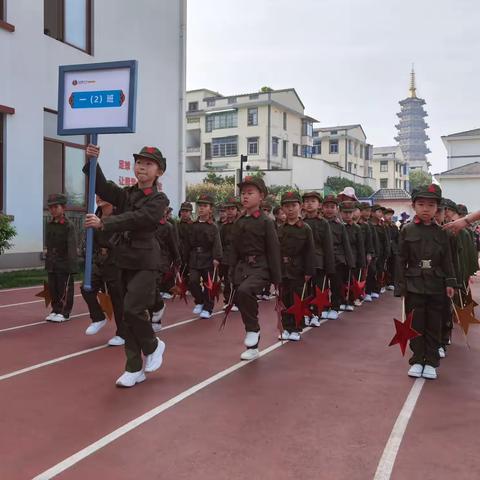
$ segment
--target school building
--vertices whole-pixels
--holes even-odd
[[[43,228],[47,215],[46,198],[49,193],[64,192],[68,198],[68,216],[80,225],[86,210],[86,181],[81,169],[85,161],[84,149],[88,139],[84,136],[61,137],[57,135],[57,97],[59,65],[93,63],[123,60],[138,60],[136,134],[99,135],[99,143],[102,149],[100,161],[107,177],[122,185],[130,185],[134,180],[132,155],[146,145],[159,146],[167,160],[167,168],[162,187],[177,208],[184,192],[184,128],[186,0],[144,0],[137,2],[122,0],[54,0],[50,1],[28,0],[0,0],[0,211],[13,217],[17,233],[13,248],[0,257],[0,269],[42,266]]]

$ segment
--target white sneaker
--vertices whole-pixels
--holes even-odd
[[[416,378],[420,378],[422,375],[424,369],[423,365],[419,364],[415,364],[411,366],[408,372],[408,376]]]
[[[51,319],[50,321],[57,323],[61,323],[66,321],[69,319],[60,314],[55,314]]]
[[[86,330],[85,333],[87,335],[94,335],[98,333],[107,323],[106,319],[100,321],[92,322]]]
[[[338,319],[339,316],[338,311],[334,310],[330,310],[328,313],[327,318],[331,320],[335,320]]]
[[[366,294],[363,300],[365,302],[372,302],[372,296],[367,294],[367,296]]]
[[[166,346],[164,342],[157,338],[158,344],[156,350],[152,354],[145,356],[145,366],[144,370],[148,373],[157,370],[161,366],[163,359],[163,355]]]
[[[167,292],[163,292],[161,295],[163,299],[169,300],[173,298],[173,295]]]
[[[49,314],[45,319],[45,321],[53,321],[53,320],[57,314],[53,312]]]
[[[351,305],[347,305],[346,307],[346,311],[350,312],[354,311],[354,307]]]
[[[288,331],[284,330],[279,336],[279,340],[283,340],[284,341],[289,340],[290,333]]]
[[[309,316],[304,316],[304,320],[305,326],[308,326],[306,327],[310,326],[311,322],[311,320]]]
[[[423,369],[423,375],[422,373],[423,378],[430,379],[437,379],[437,375],[436,370],[433,366],[428,365],[424,365],[426,366]]]
[[[372,294],[371,292],[371,298],[373,299],[377,299],[381,296],[377,293],[373,292]]]
[[[444,348],[442,347],[440,347],[438,351],[440,358],[445,358],[446,356],[446,352]]]
[[[340,311],[346,311],[347,307],[345,304],[341,304],[343,305],[340,305]]]
[[[313,327],[319,327],[321,325],[320,320],[318,316],[313,316],[310,321],[310,326]]]
[[[387,288],[387,290],[392,291],[394,291],[395,288],[394,285],[388,285]]]
[[[232,312],[238,312],[239,310],[239,308],[235,305],[233,305],[231,309]]]
[[[164,314],[166,309],[166,305],[164,305],[163,308],[157,311],[152,313],[151,320],[152,323],[159,323],[161,320]]]
[[[156,322],[151,324],[152,326],[152,330],[156,333],[160,332],[162,329],[162,324],[160,322]]]
[[[247,332],[244,340],[244,344],[247,348],[251,349],[256,346],[259,342],[260,334],[260,332]]]
[[[354,302],[354,306],[359,307],[362,305],[362,301],[360,299],[356,299]]]
[[[108,343],[109,346],[121,346],[125,344],[125,340],[121,337],[116,335],[109,340]]]
[[[197,304],[193,310],[193,312],[191,313],[198,315],[203,311],[203,304]]]
[[[201,314],[200,312],[200,317],[204,319],[209,319],[212,315],[209,311],[205,310],[202,310]]]
[[[328,315],[329,311],[323,311],[321,314],[321,318],[324,319],[328,319]]]
[[[384,294],[386,292],[386,288],[384,287],[382,287],[380,291],[380,294]]]
[[[140,383],[146,380],[146,377],[143,370],[136,372],[129,372],[125,371],[116,381],[116,385],[120,387],[133,387],[135,384]]]
[[[259,357],[259,351],[258,349],[254,349],[250,348],[241,353],[241,360],[243,360],[248,361],[253,360]]]
[[[292,332],[291,334],[290,332],[289,339],[291,341],[299,341],[301,338],[301,336],[299,332]]]

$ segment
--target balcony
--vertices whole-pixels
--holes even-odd
[[[195,154],[199,155],[201,152],[201,147],[199,146],[189,146],[191,147],[187,147],[186,150],[187,154]]]

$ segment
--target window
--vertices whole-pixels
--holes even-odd
[[[380,179],[380,188],[388,188],[388,178],[382,178],[384,179]]]
[[[212,158],[211,147],[211,143],[205,143],[205,158],[206,160],[210,160]]]
[[[44,0],[44,33],[49,36],[91,54],[91,28],[92,24],[91,19],[91,0]]]
[[[350,140],[348,140],[348,153],[351,154],[352,154],[352,141]]]
[[[279,138],[275,137],[272,137],[272,155],[274,156],[278,156],[278,152]]]
[[[358,156],[358,145],[356,141],[354,144],[354,156]]]
[[[44,111],[44,118],[44,208],[47,208],[47,199],[49,194],[62,192],[66,194],[67,198],[67,206],[71,209],[78,209],[82,210],[86,208],[86,177],[82,172],[82,168],[85,162],[85,151],[86,140],[85,136],[58,136],[56,132],[57,118],[56,112]]]
[[[388,170],[388,161],[380,161],[380,172],[387,172]]]
[[[306,136],[311,137],[313,136],[313,125],[312,123],[305,120],[303,120],[302,123],[302,136]]]
[[[237,127],[237,110],[219,113],[210,114],[206,116],[206,131],[211,132],[212,130]]]
[[[247,125],[250,126],[254,126],[258,125],[258,108],[254,107],[256,108],[249,108],[248,111],[248,118]]]
[[[287,151],[288,145],[288,141],[284,140],[283,141],[283,146],[282,155],[285,160],[287,157]]]
[[[215,106],[215,99],[207,99],[206,102],[208,107],[212,107]]]
[[[293,144],[293,156],[298,156],[299,154],[299,145],[297,144]]]
[[[311,158],[312,156],[312,147],[308,145],[302,145],[302,157],[307,158]]]
[[[250,100],[254,100],[259,98],[259,94],[250,94],[249,97]]]
[[[251,138],[247,138],[247,149],[248,155],[258,155],[258,147],[259,137],[249,137]]]
[[[348,162],[348,172],[350,172],[351,174],[352,170],[352,162]]]
[[[312,153],[316,155],[321,155],[321,141],[317,141],[313,146]]]
[[[237,97],[229,97],[228,100],[228,104],[233,104],[237,103]]]
[[[364,154],[364,146],[362,145],[360,145],[360,158],[362,158],[363,160]]]
[[[236,136],[227,137],[217,138],[212,139],[212,157],[219,157],[236,156],[238,151],[237,138]]]
[[[287,113],[285,112],[283,112],[283,129],[286,130],[287,130]]]
[[[189,102],[188,106],[188,110],[189,112],[198,111],[198,102]]]
[[[2,113],[0,113],[0,212],[4,212],[4,206],[3,202],[4,198],[4,140],[3,142],[4,134],[4,119],[5,115]]]
[[[338,154],[338,140],[330,140],[329,143],[329,153],[332,154]]]
[[[338,131],[337,130],[334,130],[330,131],[330,134],[333,135],[337,135],[338,133]]]

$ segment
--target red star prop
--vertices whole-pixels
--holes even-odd
[[[102,311],[106,314],[109,320],[111,321],[113,316],[113,307],[110,295],[106,293],[102,292],[99,292],[97,296],[98,297],[98,301]]]
[[[172,268],[170,268],[170,270],[164,273],[162,280],[165,283],[169,282],[171,280],[175,277],[175,270]]]
[[[285,310],[285,313],[294,315],[296,326],[299,327],[305,315],[311,316],[311,312],[308,307],[308,303],[312,299],[310,298],[303,300],[300,297],[297,293],[294,293],[294,303],[292,306]]]
[[[330,292],[329,288],[323,291],[319,289],[321,288],[316,287],[315,290],[315,296],[310,300],[309,305],[312,305],[317,307],[317,312],[320,313],[330,306],[330,301],[329,296]]]
[[[209,272],[208,274],[207,281],[205,284],[205,287],[208,291],[210,299],[218,301],[220,295],[221,289],[221,285],[220,281],[214,281],[215,276],[215,272],[213,279]]]
[[[395,335],[389,344],[389,347],[399,343],[403,356],[405,355],[406,347],[408,342],[412,339],[417,337],[421,335],[421,334],[412,328],[413,314],[413,309],[407,316],[404,322],[401,322],[394,318],[396,333]]]
[[[480,324],[479,320],[475,318],[474,313],[474,304],[470,303],[463,308],[456,309],[457,320],[460,326],[466,335],[468,335],[469,327],[472,324]]]
[[[171,289],[171,293],[174,295],[174,299],[177,296],[185,301],[186,305],[188,303],[186,294],[188,289],[187,285],[183,276],[179,272],[176,279],[175,286]]]
[[[359,281],[355,279],[354,278],[352,288],[354,299],[355,300],[359,299],[360,298],[365,295],[366,280],[362,281]]]
[[[45,302],[45,307],[48,308],[51,303],[51,296],[49,291],[48,282],[44,281],[43,290],[35,295],[36,297],[43,298]]]

